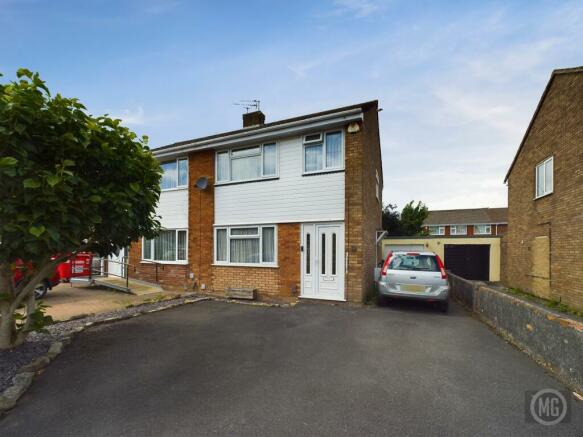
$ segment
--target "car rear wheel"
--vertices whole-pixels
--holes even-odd
[[[48,285],[44,282],[39,284],[38,284],[34,291],[35,300],[36,299],[40,299],[44,297],[47,293],[48,289]]]

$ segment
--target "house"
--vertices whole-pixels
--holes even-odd
[[[432,210],[423,224],[423,229],[428,235],[437,236],[462,236],[466,237],[481,236],[500,236],[505,234],[507,230],[508,222],[507,216],[508,212],[508,208],[477,208],[473,209]]]
[[[559,301],[579,309],[583,309],[583,67],[553,71],[505,179],[508,185],[509,227],[503,243],[504,264],[502,277],[504,284],[542,297]]]
[[[135,266],[132,276],[156,282],[166,287],[177,287],[221,295],[229,288],[255,289],[259,299],[291,301],[300,298],[360,302],[372,287],[376,262],[376,231],[381,229],[381,212],[383,183],[377,100],[268,123],[261,111],[244,114],[242,129],[176,143],[154,149],[153,154],[160,161],[163,171],[161,196],[158,209],[163,229],[156,239],[136,242],[130,249],[130,265]]]

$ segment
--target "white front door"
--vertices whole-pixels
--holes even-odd
[[[301,297],[334,300],[345,300],[344,289],[344,224],[332,223],[323,223],[321,224],[303,224],[302,229],[302,257],[301,261],[302,271],[302,288]]]
[[[125,259],[125,249],[121,248],[117,257],[114,253],[108,257],[108,274],[119,277],[125,277],[125,265],[124,267]]]

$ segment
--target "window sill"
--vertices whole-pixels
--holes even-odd
[[[223,267],[240,267],[261,268],[279,268],[279,266],[278,265],[270,264],[259,264],[239,263],[213,263],[212,266]]]
[[[144,265],[148,264],[153,265],[157,264],[168,265],[188,265],[188,261],[161,261],[145,260],[141,260],[140,263]]]
[[[161,192],[169,192],[173,191],[188,190],[188,185],[185,185],[187,186],[183,186],[174,188],[161,189]]]
[[[551,195],[552,193],[553,195],[553,191],[551,191],[551,192],[543,194],[534,198],[533,200],[538,200]]]
[[[339,169],[330,169],[318,171],[310,172],[305,172],[301,175],[304,176],[311,176],[318,175],[329,174],[343,172],[346,170],[343,168]]]
[[[265,177],[254,179],[244,180],[238,181],[216,182],[214,185],[217,187],[221,186],[234,185],[241,184],[258,182],[275,180],[279,179],[279,176],[271,176],[269,177]]]

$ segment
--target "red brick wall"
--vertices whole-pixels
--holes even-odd
[[[362,302],[367,294],[371,292],[374,285],[374,269],[377,263],[376,230],[381,230],[381,204],[376,197],[376,177],[375,170],[378,170],[382,182],[380,143],[378,127],[378,106],[374,104],[367,107],[364,112],[364,119],[360,126],[360,131],[355,133],[344,132],[346,136],[345,167],[345,237],[346,251],[348,255],[348,266],[345,283],[346,297],[348,301],[357,303]],[[379,249],[378,257],[382,256]]]
[[[214,293],[222,294],[226,288],[256,288],[260,300],[282,300],[286,301],[295,300],[300,291],[300,224],[279,224],[277,228],[278,238],[278,250],[277,261],[278,267],[246,267],[224,266],[212,266]]]
[[[538,288],[541,281],[548,281],[551,298],[561,301],[579,309],[583,309],[583,74],[559,74],[555,76],[508,180],[508,194],[509,216],[508,230],[503,240],[504,260],[501,278],[506,286],[516,287],[528,292],[534,292],[535,280]],[[554,155],[554,193],[535,201],[535,166],[550,155]],[[532,274],[533,266],[533,249],[535,238],[547,236],[551,242],[549,255],[550,273],[549,278],[534,278]]]
[[[213,278],[212,265],[214,257],[213,251],[214,213],[215,150],[210,150],[191,153],[189,157],[189,202],[188,209],[189,231],[188,256],[191,270],[194,274],[194,282],[196,289],[200,289],[203,283],[206,289],[213,289]],[[208,178],[208,186],[203,192],[193,186],[199,178],[204,176]]]
[[[131,244],[129,255],[129,265],[128,270],[130,278],[134,278],[154,283],[158,283],[163,287],[167,289],[177,289],[182,290],[191,289],[191,282],[189,279],[189,265],[170,264],[158,265],[158,272],[156,275],[156,265],[151,263],[141,262],[142,252],[142,244],[141,240]]]

